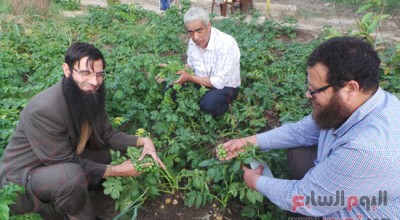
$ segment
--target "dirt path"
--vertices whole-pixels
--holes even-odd
[[[331,27],[343,33],[347,32],[349,30],[358,30],[356,16],[354,12],[357,6],[345,6],[341,5],[337,6],[332,3],[327,3],[321,0],[309,0],[305,1],[295,0],[271,0],[271,6],[268,14],[265,13],[267,8],[266,1],[262,0],[254,0],[254,8],[259,11],[268,19],[279,20],[288,16],[293,17],[297,20],[298,29],[310,38],[317,38],[323,33],[324,27]],[[393,44],[400,43],[400,16],[398,15],[392,15],[389,19],[382,23],[380,30],[376,34],[377,39],[382,40],[386,43]],[[137,4],[141,6],[145,9],[157,12],[162,13],[159,9],[159,0],[120,0],[121,3],[130,4]],[[192,5],[202,7],[208,9],[211,13],[212,0],[192,0]],[[81,4],[84,6],[89,5],[97,5],[105,7],[107,6],[107,0],[81,0]],[[220,16],[219,7],[215,6],[213,12]],[[228,11],[228,16],[230,15]]]

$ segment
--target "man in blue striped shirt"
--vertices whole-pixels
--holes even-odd
[[[311,167],[300,180],[286,180],[262,176],[262,167],[253,170],[243,167],[245,181],[248,187],[257,190],[274,203],[283,209],[309,216],[322,216],[326,219],[400,219],[400,101],[393,95],[379,88],[379,69],[380,61],[377,54],[372,47],[360,39],[351,37],[337,37],[324,42],[313,51],[307,61],[307,74],[308,88],[305,96],[312,102],[313,112],[297,123],[289,123],[270,131],[252,136],[228,141],[223,146],[229,151],[226,160],[236,157],[238,151],[249,145],[257,145],[263,150],[287,148],[291,150],[307,147],[308,151],[312,151],[314,145],[319,145]],[[313,154],[306,151],[307,155],[291,154],[291,162],[295,161],[294,170],[307,163],[304,159]],[[304,160],[296,163],[296,156]]]

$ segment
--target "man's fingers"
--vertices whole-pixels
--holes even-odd
[[[144,167],[149,167],[154,165],[154,163],[150,162],[145,162],[147,163],[142,163],[141,166]]]
[[[160,165],[162,169],[167,170],[166,167],[160,159],[157,160],[159,161],[157,161],[159,165]]]
[[[156,81],[157,83],[161,83],[165,82],[165,79],[163,78],[157,78]]]
[[[243,165],[241,167],[244,172],[248,171],[249,170],[250,170],[247,166]]]

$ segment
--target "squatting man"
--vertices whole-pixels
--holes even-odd
[[[137,176],[142,174],[135,169],[130,159],[119,165],[110,165],[111,160],[110,149],[124,151],[130,146],[144,147],[139,161],[146,155],[150,155],[158,165],[165,169],[164,165],[157,155],[156,149],[151,139],[114,131],[108,119],[105,107],[105,74],[106,63],[102,53],[92,45],[85,43],[76,43],[69,47],[65,56],[65,62],[62,66],[64,76],[58,83],[34,96],[22,111],[15,131],[4,151],[3,157],[0,163],[0,187],[12,182],[25,187],[26,193],[20,195],[16,205],[12,206],[12,213],[21,213],[34,212],[38,213],[45,219],[54,219],[47,203],[51,203],[64,214],[66,219],[76,219],[89,220],[96,219],[90,196],[89,190],[100,185],[102,179],[111,176]]]
[[[245,184],[250,188],[257,190],[282,209],[303,214],[307,216],[322,216],[327,219],[360,219],[380,219],[385,218],[400,219],[400,113],[400,102],[398,98],[379,87],[380,71],[380,61],[376,52],[372,47],[361,39],[350,37],[337,37],[322,43],[312,52],[307,61],[307,85],[306,96],[312,105],[312,113],[296,123],[288,123],[278,128],[252,136],[230,140],[222,145],[228,151],[226,160],[234,158],[249,145],[257,145],[264,151],[276,149],[288,149],[288,164],[294,180],[279,179],[262,175],[262,167],[253,170],[243,166]],[[353,198],[351,204],[305,205],[305,200],[298,200],[314,194],[317,198],[335,198],[336,192],[343,191],[346,198]],[[373,209],[360,199],[384,197],[381,203],[376,205]]]

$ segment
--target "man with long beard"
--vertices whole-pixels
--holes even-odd
[[[294,180],[279,179],[262,175],[263,166],[253,169],[243,167],[245,184],[250,188],[257,190],[282,209],[308,216],[321,216],[325,219],[400,219],[400,113],[400,102],[397,97],[379,88],[380,59],[372,47],[360,39],[349,37],[337,37],[324,42],[313,51],[307,61],[307,86],[306,96],[312,103],[313,112],[296,123],[289,123],[270,131],[248,137],[230,140],[223,145],[228,152],[225,161],[234,158],[249,145],[257,145],[264,151],[275,149],[288,149],[288,161]]]
[[[49,219],[50,212],[46,203],[52,203],[70,219],[82,219],[87,220],[96,219],[89,195],[89,188],[98,186],[103,178],[111,176],[136,176],[141,174],[134,167],[130,159],[119,165],[108,165],[111,161],[110,149],[124,151],[129,146],[144,147],[139,161],[146,155],[150,155],[161,167],[165,169],[164,165],[157,155],[155,147],[151,139],[114,131],[109,121],[105,108],[105,97],[104,80],[106,63],[102,54],[98,49],[88,43],[76,43],[68,48],[63,66],[64,77],[60,82],[33,97],[22,112],[15,132],[5,150],[0,165],[0,186],[10,183],[22,184],[26,189],[26,193],[21,195],[16,205],[12,207],[13,212],[18,213],[37,212],[45,219]]]

